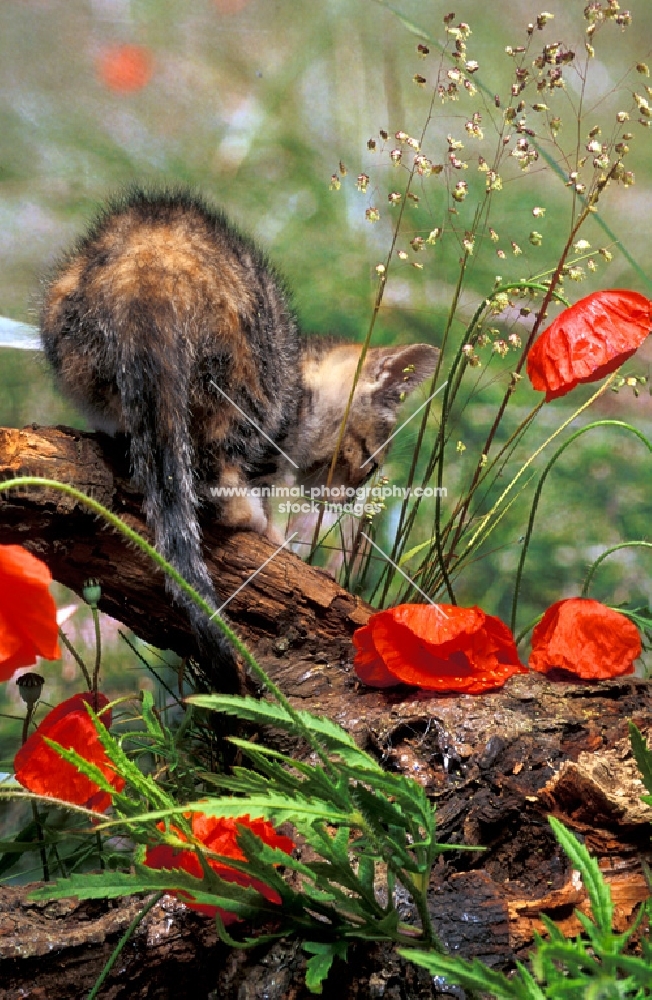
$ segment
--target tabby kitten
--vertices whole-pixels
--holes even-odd
[[[260,250],[229,223],[223,214],[186,191],[149,192],[137,189],[108,205],[87,233],[54,269],[43,297],[41,331],[44,350],[62,391],[81,408],[95,429],[129,434],[132,478],[144,495],[144,511],[158,549],[215,609],[217,598],[203,558],[197,508],[208,487],[233,487],[285,481],[292,460],[303,483],[325,484],[361,350],[360,345],[300,335],[284,287]],[[422,344],[370,350],[360,374],[332,485],[357,486],[376,468],[380,456],[361,466],[390,437],[402,399],[436,369],[437,349]],[[233,665],[232,654],[221,634],[168,579],[169,590],[188,613],[204,657],[214,664],[203,669],[211,686],[220,688],[220,662]],[[256,496],[234,496],[218,500],[217,518],[225,525],[269,532],[268,516]]]

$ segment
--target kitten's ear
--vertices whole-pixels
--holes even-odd
[[[434,374],[440,351],[429,344],[413,344],[396,347],[385,347],[373,348],[368,352],[363,369],[362,377],[378,400],[398,406],[405,396]]]

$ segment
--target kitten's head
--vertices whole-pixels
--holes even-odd
[[[332,482],[333,486],[357,486],[369,477],[382,461],[398,419],[398,411],[407,395],[434,373],[439,355],[439,350],[425,343],[395,347],[369,348],[355,391]],[[302,480],[310,485],[319,485],[326,482],[332,456],[336,448],[343,418],[361,351],[360,345],[336,344],[327,349],[306,349],[303,366],[304,397],[296,433],[298,463],[303,471]]]

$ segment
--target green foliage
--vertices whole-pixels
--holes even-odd
[[[644,784],[650,795],[643,797],[644,801],[652,806],[652,750],[649,749],[646,741],[639,730],[634,723],[630,721],[629,728],[632,751],[642,778]]]
[[[443,955],[429,921],[425,892],[433,859],[446,847],[436,842],[434,812],[420,785],[402,776],[387,774],[338,727],[326,719],[301,712],[301,722],[319,734],[329,752],[324,767],[299,761],[271,748],[242,739],[232,740],[253,763],[254,769],[239,767],[230,775],[209,775],[209,780],[234,794],[224,797],[207,796],[181,806],[129,762],[117,741],[97,727],[108,756],[127,778],[129,789],[115,797],[117,820],[105,822],[106,829],[123,820],[131,837],[141,843],[132,870],[72,875],[34,892],[33,898],[42,900],[74,895],[81,899],[114,898],[136,893],[172,891],[190,894],[196,902],[225,908],[242,919],[275,921],[273,931],[237,942],[216,920],[225,941],[245,947],[288,934],[300,935],[308,955],[306,987],[318,995],[336,956],[345,960],[350,940],[391,940],[402,946],[401,955],[472,993],[487,993],[498,1000],[639,1000],[652,995],[652,955],[647,926],[640,940],[641,956],[626,953],[635,933],[652,914],[649,901],[642,906],[633,927],[620,935],[612,930],[614,909],[608,884],[584,845],[552,816],[549,820],[557,840],[585,884],[590,904],[590,917],[576,910],[584,934],[567,940],[552,921],[542,916],[548,938],[536,937],[529,970],[520,963],[509,977],[480,963]],[[188,831],[186,816],[195,809],[209,816],[264,816],[277,823],[290,820],[316,859],[303,862],[263,843],[251,830],[242,826],[238,840],[246,861],[214,855],[193,844],[204,869],[202,879],[181,870],[153,870],[144,864],[145,848],[158,840],[189,848],[171,832],[163,833],[152,823],[163,816]],[[297,737],[295,722],[281,706],[246,698],[217,695],[194,697],[197,706],[244,717],[251,722],[271,724]],[[222,880],[206,862],[208,856],[261,881],[279,894],[281,906],[266,901],[254,890]],[[420,947],[414,947],[414,930],[402,925],[392,899],[397,880],[410,891],[422,921]],[[174,743],[169,732],[152,711],[151,697],[143,695],[143,714],[148,735],[157,754]],[[652,754],[636,727],[630,724],[633,750],[648,789],[652,790]],[[57,751],[101,786],[102,773],[70,751]],[[293,872],[301,889],[292,888],[278,871],[279,864]],[[141,810],[146,802],[154,809],[148,814]]]
[[[136,860],[134,873],[122,871],[106,871],[99,874],[75,874],[35,890],[30,897],[36,900],[46,900],[73,896],[82,899],[102,899],[121,898],[129,895],[159,891],[177,891],[190,893],[198,903],[221,906],[243,918],[251,919],[266,910],[268,917],[275,908],[270,904],[266,904],[255,890],[224,881],[212,872],[207,878],[196,878],[181,870],[158,870],[147,867]],[[226,891],[221,893],[222,886]]]
[[[489,968],[477,960],[471,961],[415,950],[401,949],[401,955],[428,969],[432,975],[442,976],[467,990],[485,993],[498,1000],[610,1000],[641,1000],[652,995],[652,952],[646,928],[640,942],[641,956],[624,953],[644,920],[649,921],[652,911],[649,899],[641,908],[637,919],[627,932],[618,935],[612,931],[613,905],[609,888],[596,862],[581,843],[554,817],[548,819],[558,841],[581,876],[590,900],[591,917],[575,910],[584,934],[573,939],[565,938],[553,922],[542,916],[548,935],[546,939],[536,934],[534,949],[530,957],[531,972],[519,962],[513,977]]]
[[[610,427],[623,429],[633,434],[646,446],[648,452],[652,452],[652,445],[646,436],[635,427],[623,421],[609,420],[601,420],[591,422],[572,434],[557,450],[546,465],[538,483],[531,506],[529,519],[517,570],[512,607],[511,626],[513,630],[516,625],[516,613],[521,577],[536,514],[542,490],[547,477],[552,468],[560,457],[569,446],[588,431],[600,427]],[[595,562],[589,571],[582,592],[582,596],[586,596],[595,570],[608,553],[603,553],[601,557]],[[649,543],[624,543],[622,547],[629,545],[647,545]]]
[[[616,610],[633,621],[641,633],[642,648],[646,651],[652,650],[652,610],[647,604],[642,606],[631,607],[626,604],[618,606]],[[650,545],[650,543],[630,543],[634,545],[644,544]]]
[[[312,956],[308,960],[306,967],[306,987],[314,994],[322,994],[322,985],[327,977],[333,962],[336,957],[346,960],[348,947],[346,942],[338,941],[331,942],[304,942],[303,949]]]
[[[179,802],[179,790],[168,774],[168,785],[141,772],[121,746],[100,724],[97,733],[111,762],[128,784],[117,794],[98,769],[75,752],[52,744],[60,755],[103,789],[112,792],[116,819],[102,821],[98,829],[124,828],[131,839],[141,845],[133,871],[74,875],[38,890],[38,899],[75,895],[80,898],[118,897],[124,894],[164,890],[190,893],[196,901],[230,910],[242,918],[274,918],[280,926],[276,934],[299,934],[313,943],[309,980],[317,986],[326,974],[334,956],[343,956],[350,939],[411,941],[416,931],[402,925],[395,907],[395,886],[400,882],[411,894],[421,925],[420,941],[439,950],[424,900],[432,863],[447,846],[436,841],[435,812],[421,785],[404,776],[387,773],[342,730],[328,719],[300,712],[300,727],[282,705],[219,694],[190,699],[195,705],[282,729],[299,739],[305,726],[314,734],[323,756],[322,764],[305,763],[258,743],[234,737],[232,741],[251,762],[253,768],[237,767],[228,775],[204,774],[205,781],[230,793],[223,796],[203,795],[195,801]],[[238,842],[246,861],[215,855],[192,837],[188,815],[197,811],[208,817],[262,817],[276,824],[289,822],[308,848],[308,860],[301,861],[265,844],[249,829],[241,826]],[[205,873],[200,880],[182,870],[153,871],[145,865],[144,849],[163,842],[180,849],[195,850]],[[176,741],[152,709],[151,696],[144,692],[142,715],[147,732],[141,736],[158,760],[166,760]],[[264,901],[256,891],[222,880],[206,862],[210,858],[267,885],[280,896],[281,907]],[[293,888],[278,873],[279,864],[295,873],[300,889]],[[178,750],[173,750],[171,760],[178,767]]]

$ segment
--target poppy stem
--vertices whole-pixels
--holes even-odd
[[[68,650],[76,661],[82,672],[86,681],[89,691],[93,690],[91,678],[87,668],[83,660],[59,625],[58,634],[59,632],[59,637],[64,645]]]
[[[101,664],[101,635],[99,617],[99,612],[96,605],[91,608],[94,623],[95,635],[95,660],[92,684],[92,691],[97,694],[100,668]]]
[[[43,834],[41,818],[35,802],[32,802],[31,804],[34,823],[36,827],[43,877],[43,881],[48,882],[50,879],[49,867]]]
[[[591,406],[595,400],[607,390],[617,376],[618,372],[612,373],[599,389],[580,407],[555,430],[534,452],[521,467],[504,490],[489,512],[482,518],[461,558],[471,550],[482,534],[484,529],[509,493],[523,474],[552,441],[583,412]]]
[[[23,723],[21,742],[23,746],[28,739],[29,731],[29,726],[31,722],[33,711],[34,705],[28,705],[25,717]]]
[[[532,502],[528,524],[522,547],[516,574],[510,628],[515,632],[517,610],[522,576],[524,564],[532,534],[534,522],[542,490],[548,474],[557,460],[569,445],[586,432],[594,428],[607,426],[620,427],[629,430],[645,443],[649,451],[652,451],[652,443],[636,428],[622,421],[612,420],[598,420],[590,423],[572,434],[570,438],[559,447],[546,466],[542,473]],[[581,596],[586,596],[593,574],[599,563],[610,552],[606,552],[600,557],[590,570],[584,584]],[[611,378],[588,402],[585,407],[591,404],[598,394],[604,390],[618,373],[614,373]],[[573,415],[573,419],[578,415],[579,411]]]
[[[409,874],[405,870],[401,871],[396,870],[396,876],[403,884],[410,894],[417,908],[422,927],[423,945],[424,946],[440,954],[445,954],[446,950],[438,938],[434,930],[428,907],[425,893],[419,890],[412,880]]]
[[[592,565],[586,577],[580,596],[586,598],[595,572],[600,564],[611,554],[621,549],[629,547],[645,547],[652,548],[652,543],[642,540],[633,540],[627,542],[621,543],[608,549],[599,556]]]
[[[159,892],[141,909],[131,922],[106,963],[88,996],[87,1000],[95,1000],[99,993],[111,969],[115,963],[121,952],[130,939],[139,924],[162,897],[165,893]]]
[[[516,636],[514,641],[517,647],[524,639],[527,635],[539,622],[543,618],[543,614],[538,614],[535,618],[531,620],[525,628]]]
[[[558,296],[557,288],[569,253],[579,230],[595,207],[603,190],[615,174],[622,162],[620,158],[612,167],[607,176],[598,183],[591,196],[587,198],[584,208],[573,225],[553,275],[547,284],[541,305],[537,312],[534,324],[513,374],[517,378],[526,362],[529,351],[537,336],[546,315],[546,311],[553,298]],[[505,393],[481,453],[487,457],[514,389],[516,383],[512,382]],[[456,533],[450,549],[454,551],[463,530],[469,505],[477,482],[482,472],[482,458],[478,463],[458,524]]]
[[[49,867],[46,853],[41,820],[36,803],[32,800],[31,805],[32,813],[39,845],[39,850],[44,881],[48,882],[50,879]],[[32,718],[34,707],[34,703],[27,705],[27,709],[22,730],[22,745],[26,744],[29,734],[29,728]]]
[[[475,345],[480,332],[479,327],[483,312],[489,307],[497,295],[510,293],[517,289],[527,289],[544,293],[548,292],[548,286],[539,281],[519,281],[498,286],[481,302],[467,327],[449,371],[442,403],[438,445],[433,452],[422,479],[424,485],[429,481],[434,471],[438,466],[434,537],[434,551],[432,545],[414,575],[415,580],[420,578],[423,587],[430,586],[430,592],[435,592],[445,584],[450,597],[453,593],[448,575],[454,558],[455,547],[462,533],[464,517],[475,491],[502,454],[509,442],[492,461],[491,466],[483,471],[473,482],[465,498],[460,501],[445,526],[441,528],[441,503],[444,468],[444,453],[447,442],[445,427],[447,418],[468,366],[464,351],[465,344]],[[409,534],[420,502],[417,497],[405,527],[404,535]],[[552,296],[567,306],[567,299],[556,290]],[[446,554],[443,550],[452,532],[455,536]],[[387,581],[381,600],[382,605],[391,579]],[[440,571],[440,581],[433,575],[433,571]],[[393,553],[399,549],[398,534]],[[410,592],[406,590],[402,599],[407,600]],[[542,402],[533,412],[532,417],[543,404]],[[460,523],[454,524],[459,515]]]
[[[338,438],[327,475],[326,490],[330,488],[340,453],[356,387],[361,374],[371,339],[382,303],[391,264],[402,221],[417,168],[416,160],[410,168],[403,198],[400,203],[397,219],[393,229],[390,244],[382,270],[379,274],[379,279],[371,317],[358,362],[347,402],[340,426]],[[311,549],[306,561],[311,566],[317,547],[325,508],[321,507],[313,534]],[[423,142],[434,113],[437,92],[433,93],[419,141],[419,149]],[[441,356],[433,380],[433,388],[441,363]]]
[[[96,831],[96,840],[99,862],[100,868],[103,872],[106,867],[103,855],[103,843],[101,835],[99,831]]]

